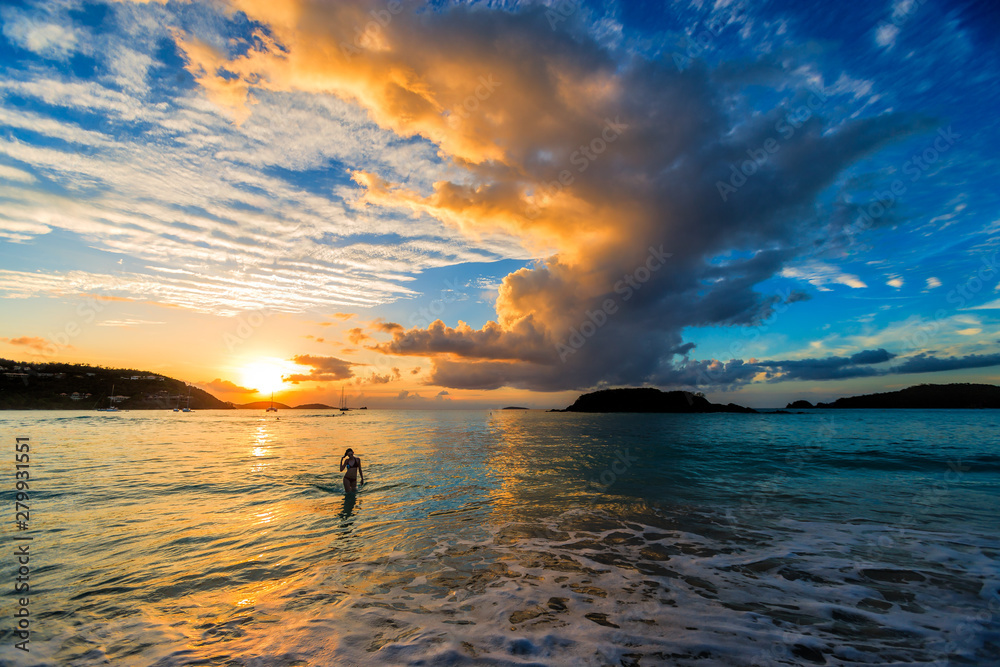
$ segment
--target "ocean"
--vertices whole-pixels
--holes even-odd
[[[282,411],[276,416],[256,411],[140,412],[2,412],[4,529],[0,663],[7,665],[872,665],[997,665],[1000,658],[1000,413],[992,411],[809,411],[803,414],[580,414],[533,411]],[[361,457],[367,483],[356,496],[345,496],[337,463],[348,446]],[[28,438],[28,487],[15,497],[16,438]],[[31,591],[13,593],[19,576]]]

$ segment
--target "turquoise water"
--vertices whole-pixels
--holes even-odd
[[[15,536],[31,536],[30,653],[13,648],[15,556],[5,556],[0,662],[15,665],[213,665],[438,664],[545,665],[996,664],[1000,649],[1000,414],[989,411],[819,411],[796,415],[589,415],[535,412],[298,412],[203,411],[192,413],[0,412],[10,460],[2,487],[8,510],[3,553],[12,554]],[[29,530],[14,531],[13,450],[16,436],[31,438]],[[348,446],[361,457],[368,484],[355,496],[345,496],[337,464]]]

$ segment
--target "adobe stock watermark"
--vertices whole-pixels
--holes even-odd
[[[36,356],[47,358],[55,357],[62,349],[69,348],[73,339],[81,334],[83,330],[81,325],[88,325],[94,322],[98,314],[104,311],[105,307],[97,298],[90,296],[83,302],[77,305],[75,312],[79,319],[70,320],[63,326],[62,330],[49,334],[44,347]]]
[[[956,309],[961,309],[989,284],[993,283],[1000,272],[1000,251],[995,251],[990,255],[981,255],[981,265],[966,280],[947,293],[946,298],[947,303],[954,305]],[[890,369],[894,369],[904,362],[903,357],[905,353],[925,349],[935,335],[939,333],[949,319],[952,312],[944,308],[940,308],[935,311],[933,318],[927,322],[922,321],[914,325],[903,341],[902,353],[890,361]]]
[[[758,148],[748,148],[746,152],[749,158],[738,165],[734,162],[730,166],[730,176],[728,181],[717,180],[716,187],[723,202],[727,202],[729,197],[745,185],[769,160],[773,155],[779,152],[782,146],[781,142],[790,140],[796,133],[826,102],[828,97],[819,91],[812,91],[805,103],[794,108],[775,122],[774,129],[778,136],[767,137]]]
[[[824,445],[832,442],[837,432],[834,418],[832,416],[821,424],[815,432],[815,439],[810,442],[800,444],[785,456],[783,469],[773,475],[768,480],[760,482],[756,485],[757,490],[748,497],[743,499],[739,511],[742,517],[752,516],[763,512],[770,501],[790,479],[793,474],[801,475],[806,467],[817,454],[823,450]],[[734,526],[738,521],[738,517],[731,510],[727,510],[726,517]]]
[[[991,635],[995,636],[998,619],[1000,615],[1000,585],[997,581],[993,580],[983,584],[983,590],[987,591],[988,601],[985,608],[973,613],[966,614],[961,622],[955,628],[952,634],[953,638],[947,641],[942,640],[943,645],[939,651],[940,658],[929,664],[933,667],[948,667],[953,664],[951,656],[961,651],[978,638]]]
[[[565,363],[568,357],[576,352],[608,322],[611,316],[619,311],[618,298],[606,298],[598,308],[586,311],[586,318],[578,326],[570,328],[570,332],[566,342],[558,341],[555,346],[561,362]],[[672,257],[672,253],[665,253],[661,244],[659,248],[649,247],[649,254],[645,262],[637,267],[632,273],[624,275],[614,286],[614,292],[620,296],[622,301],[628,301],[665,263],[666,258]]]
[[[690,66],[691,62],[705,53],[712,45],[715,40],[726,28],[735,23],[743,23],[743,18],[738,14],[746,12],[743,2],[737,2],[725,8],[727,15],[714,17],[705,24],[705,28],[695,33],[681,45],[684,50],[683,54],[675,52],[671,54],[672,59],[679,72]]]
[[[78,303],[74,311],[78,318],[69,320],[64,324],[61,330],[49,334],[44,347],[38,352],[33,355],[43,359],[52,358],[59,354],[61,350],[71,347],[71,342],[84,331],[84,327],[94,324],[98,315],[104,312],[108,298],[101,295],[91,294],[80,294],[85,299],[80,303]],[[129,286],[117,276],[110,276],[111,284],[105,288],[109,291],[123,291],[128,292]]]
[[[479,110],[481,103],[489,99],[495,91],[502,84],[494,79],[492,74],[484,76],[480,76],[478,80],[479,85],[475,88],[474,92],[465,98],[460,104],[449,111],[447,122],[453,127],[458,125],[462,121],[459,119],[468,119],[471,114]]]
[[[920,8],[925,4],[927,0],[908,0],[904,2],[895,2],[889,17],[879,22],[875,29],[876,33],[876,41],[883,46],[887,46],[892,42],[902,26],[909,22]]]
[[[420,308],[411,313],[408,322],[410,326],[425,329],[433,322],[439,319],[446,310],[448,306],[468,296],[468,294],[460,289],[458,284],[448,279],[443,280],[444,287],[440,291],[441,296],[433,301],[426,307]]]
[[[887,190],[881,192],[877,191],[874,194],[876,200],[863,209],[855,222],[842,228],[853,246],[855,240],[855,236],[871,228],[875,222],[883,217],[907,191],[907,184],[898,177],[889,186]],[[941,157],[945,153],[950,150],[961,136],[953,131],[951,126],[940,129],[931,144],[919,152],[912,155],[902,166],[902,172],[909,177],[911,183],[917,182]]]
[[[788,311],[790,305],[802,299],[802,295],[789,287],[776,289],[770,307],[770,311],[766,317],[759,317],[750,325],[743,326],[740,338],[732,342],[729,347],[730,359],[738,359],[745,353],[747,344],[755,342],[771,328],[778,320],[780,315]],[[714,385],[725,379],[726,371],[725,365],[720,364],[714,367],[710,366],[699,369],[695,386],[709,386]]]
[[[570,156],[569,160],[570,164],[576,167],[576,172],[581,174],[585,172],[594,161],[608,149],[609,145],[617,141],[629,125],[620,121],[620,116],[616,116],[614,120],[606,118],[604,127],[599,134],[586,143],[579,146]],[[570,169],[564,169],[559,172],[557,179],[538,186],[535,195],[550,199],[554,197],[564,188],[573,184],[576,178]],[[535,219],[541,213],[541,208],[537,203],[532,203],[525,209],[524,216],[529,219]]]
[[[426,329],[435,321],[441,319],[449,306],[468,297],[468,292],[455,282],[449,279],[445,279],[440,293],[440,297],[430,302],[427,306],[416,309],[410,313],[407,322],[410,328]],[[393,379],[399,380],[400,373],[397,362],[384,354],[369,365],[373,370],[373,375],[386,374]],[[403,335],[394,339],[391,343],[396,346],[400,354],[405,355],[412,346],[414,342],[410,336]]]
[[[919,523],[918,516],[946,503],[952,486],[960,483],[964,476],[973,469],[961,460],[947,460],[947,467],[940,480],[926,485],[922,490],[915,492],[910,501],[911,508],[903,513],[893,525],[886,525],[882,531],[868,540],[866,545],[853,564],[853,570],[863,574],[865,569],[883,567],[887,563],[892,563],[892,552],[907,551],[911,553],[921,536],[913,530]],[[951,656],[968,647],[970,641],[989,633],[995,633],[997,615],[1000,611],[1000,590],[995,581],[984,582],[979,597],[980,601],[984,593],[988,600],[985,609],[965,614],[962,622],[934,644],[942,645],[934,650],[940,657],[935,660],[922,662],[937,667],[946,667],[953,663]]]
[[[228,331],[223,334],[223,342],[230,353],[235,352],[238,347],[251,338],[256,331],[263,325],[268,318],[276,312],[273,308],[261,308],[254,310],[245,312],[238,316],[236,325],[232,331]]]
[[[910,547],[915,537],[906,533],[917,524],[917,518],[913,515],[942,504],[952,484],[959,482],[965,474],[971,470],[971,466],[966,465],[960,460],[949,460],[942,481],[928,485],[919,492],[915,492],[910,501],[913,510],[902,515],[894,526],[886,526],[883,532],[868,541],[867,547],[858,560],[853,563],[853,570],[859,571],[876,566],[882,562],[884,550],[891,549],[901,549]]]
[[[389,26],[395,16],[403,11],[403,0],[389,0],[384,9],[374,9],[367,13],[372,19],[363,24],[359,24],[354,27],[354,40],[350,43],[341,41],[340,48],[341,52],[348,61],[368,50],[376,49],[382,37],[383,30]]]
[[[615,457],[610,465],[606,468],[596,477],[588,480],[589,484],[597,488],[600,493],[606,492],[609,488],[617,482],[619,477],[629,470],[640,458],[629,454],[630,450],[627,448],[623,450],[619,449],[615,449]],[[596,500],[596,496],[588,503],[592,506]]]
[[[555,31],[558,26],[572,16],[582,6],[582,0],[558,0],[556,3],[548,7],[545,13],[545,16],[549,24],[551,30]]]

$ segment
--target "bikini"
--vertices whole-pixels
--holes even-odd
[[[353,459],[348,461],[346,465],[346,469],[348,473],[344,477],[345,480],[350,480],[353,482],[357,482],[357,476],[358,458]],[[349,471],[354,470],[354,477],[350,476]]]

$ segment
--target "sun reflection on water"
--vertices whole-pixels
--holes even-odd
[[[260,425],[256,427],[256,432],[251,437],[251,456],[255,459],[262,459],[268,456],[271,450],[270,435],[266,426]],[[251,466],[251,472],[258,473],[266,471],[268,467],[268,462],[261,460],[256,460]]]

